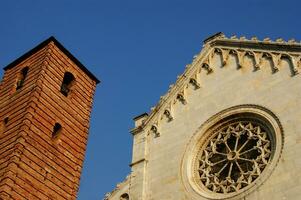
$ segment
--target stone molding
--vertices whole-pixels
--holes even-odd
[[[165,95],[160,97],[160,99],[156,106],[152,107],[149,115],[141,126],[142,129],[150,131],[155,123],[156,129],[160,129],[160,123],[166,116],[165,111],[172,109],[175,103],[180,102],[184,105],[188,104],[186,90],[190,84],[192,85],[197,89],[201,87],[199,78],[201,73],[204,73],[208,75],[214,75],[214,66],[212,66],[212,59],[215,54],[219,54],[222,59],[222,65],[225,66],[228,64],[230,55],[235,56],[237,63],[237,70],[245,67],[245,59],[247,55],[252,58],[254,62],[253,71],[255,72],[261,69],[263,60],[266,59],[270,59],[272,63],[271,74],[277,73],[279,70],[279,66],[282,61],[286,59],[290,62],[290,72],[292,77],[298,74],[301,70],[301,44],[292,39],[286,42],[282,39],[277,39],[275,42],[266,37],[263,41],[259,41],[255,36],[248,40],[244,37],[237,38],[235,35],[227,39],[223,33],[219,33],[205,40],[203,48],[199,54],[194,56],[191,64],[186,65],[184,73],[178,76],[175,84],[170,85],[169,89]],[[176,116],[172,116],[173,120]]]

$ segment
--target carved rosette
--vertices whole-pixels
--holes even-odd
[[[236,192],[249,185],[258,178],[269,162],[271,155],[271,142],[268,134],[266,128],[256,122],[248,121],[238,121],[224,126],[219,130],[214,133],[214,137],[209,140],[205,146],[205,147],[199,156],[199,170],[198,168],[200,182],[208,189],[213,192],[220,193],[227,193]]]
[[[182,169],[182,182],[187,192],[191,199],[197,199],[201,196],[205,198],[214,200],[229,199],[240,199],[260,186],[269,177],[279,161],[283,146],[283,130],[279,120],[272,112],[265,108],[257,105],[239,105],[224,110],[214,115],[204,122],[195,132],[189,142],[183,156]]]

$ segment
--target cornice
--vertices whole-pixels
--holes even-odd
[[[291,75],[294,76],[299,73],[301,66],[301,44],[292,39],[286,42],[282,39],[278,39],[274,41],[266,37],[263,41],[259,41],[255,36],[248,40],[245,36],[238,38],[235,36],[228,38],[222,33],[218,33],[204,40],[203,48],[200,53],[193,57],[192,63],[187,65],[183,73],[177,77],[175,84],[170,85],[169,89],[165,95],[160,97],[160,99],[156,106],[152,108],[149,115],[141,126],[134,129],[130,132],[135,133],[139,130],[145,129],[147,131],[153,132],[156,137],[160,135],[160,122],[163,118],[167,118],[170,122],[173,118],[173,104],[178,101],[184,104],[188,104],[185,89],[190,84],[194,86],[196,90],[200,87],[199,73],[206,73],[207,75],[214,74],[214,67],[211,62],[214,54],[220,54],[222,57],[222,64],[227,66],[229,55],[235,55],[237,58],[237,62],[238,70],[244,67],[244,61],[246,56],[251,56],[254,60],[255,65],[253,71],[260,70],[262,64],[263,58],[270,58],[273,64],[271,72],[272,74],[279,71],[278,67],[282,59],[288,59],[291,63]]]

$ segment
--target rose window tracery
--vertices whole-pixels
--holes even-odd
[[[267,128],[261,124],[254,121],[239,121],[224,125],[213,133],[213,134],[204,146],[198,157],[197,167],[198,177],[199,181],[209,190],[216,193],[221,193],[225,194],[235,192],[249,185],[259,177],[271,159],[271,140]]]

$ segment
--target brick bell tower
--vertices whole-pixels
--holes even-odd
[[[94,92],[98,79],[90,72],[67,50],[53,37],[46,40],[4,68],[5,72],[0,87],[1,91],[0,98],[0,199],[27,199],[31,200],[42,199],[76,199],[88,135],[90,116]]]

